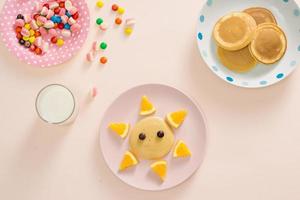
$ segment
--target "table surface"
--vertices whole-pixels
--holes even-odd
[[[79,54],[70,61],[60,66],[47,69],[34,68],[23,64],[7,51],[2,42],[0,46],[0,120],[0,199],[19,200],[34,200],[97,199],[105,197],[109,199],[138,199],[143,195],[143,200],[171,198],[175,200],[184,199],[215,199],[248,200],[258,199],[267,200],[300,199],[299,185],[300,181],[300,125],[299,121],[300,111],[300,71],[296,70],[292,75],[278,84],[264,89],[244,89],[229,85],[214,75],[205,65],[199,55],[195,40],[197,16],[203,0],[191,0],[187,2],[166,0],[160,2],[141,0],[127,0],[124,4],[128,16],[135,17],[138,22],[132,37],[125,39],[121,29],[112,29],[104,35],[100,35],[92,20],[90,36]],[[191,179],[178,187],[162,192],[146,192],[129,187],[114,176],[107,167],[100,152],[99,141],[99,127],[103,113],[114,99],[122,92],[134,86],[147,83],[162,83],[174,86],[185,91],[199,102],[205,112],[209,129],[207,151],[203,165]],[[81,109],[76,122],[71,126],[63,126],[57,127],[46,125],[37,118],[34,107],[35,96],[42,87],[51,83],[62,83],[74,89],[81,100]],[[110,61],[105,67],[97,63],[87,64],[84,58],[91,44],[95,39],[108,41],[109,47],[106,53]],[[107,5],[102,11],[95,9],[94,3],[89,2],[92,18],[101,15],[112,21]],[[92,103],[88,99],[88,91],[93,85],[99,88],[99,95]],[[105,1],[110,6],[114,1]],[[1,8],[4,0],[0,1]]]

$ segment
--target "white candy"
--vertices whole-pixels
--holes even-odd
[[[42,45],[42,37],[37,37],[34,43],[37,47],[41,47]]]
[[[64,29],[61,31],[61,35],[65,38],[67,38],[71,37],[72,34],[70,30]]]
[[[48,8],[47,7],[43,7],[40,14],[44,16],[46,16],[48,13]]]
[[[71,1],[70,0],[66,0],[68,1],[65,1],[65,6],[66,10],[71,10],[73,6]]]
[[[37,30],[39,27],[36,22],[35,20],[32,20],[30,24],[30,25],[33,30]]]
[[[69,18],[68,22],[71,26],[72,25],[76,23],[76,21],[72,16],[71,18]]]
[[[52,11],[53,10],[58,7],[59,7],[59,4],[57,2],[53,2],[51,3],[50,3],[49,7]]]
[[[54,23],[51,21],[49,20],[45,22],[44,26],[45,28],[49,29],[54,27]]]
[[[130,18],[126,20],[125,24],[128,26],[134,26],[136,24],[136,20],[134,18]]]

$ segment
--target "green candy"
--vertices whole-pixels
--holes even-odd
[[[103,19],[102,18],[98,18],[96,21],[96,22],[97,25],[101,25],[103,23]]]
[[[103,51],[104,50],[107,48],[107,44],[105,42],[101,42],[100,47]]]

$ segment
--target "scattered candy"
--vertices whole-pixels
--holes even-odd
[[[102,23],[99,28],[101,29],[99,30],[106,31],[108,29],[108,25],[104,23]]]
[[[112,8],[113,11],[117,11],[119,8],[120,7],[116,4],[114,4],[113,3]]]
[[[59,46],[60,47],[64,45],[64,40],[60,38],[57,40],[57,44],[56,42],[57,46]]]
[[[107,59],[107,58],[103,56],[103,57],[100,58],[100,63],[102,64],[106,64],[108,60]]]
[[[128,26],[134,26],[136,24],[136,20],[134,18],[130,18],[126,20],[125,25]]]
[[[86,56],[86,58],[88,62],[92,62],[94,59],[94,57],[93,52],[89,52]]]
[[[98,91],[96,87],[93,87],[90,92],[92,98],[94,98],[98,95]]]
[[[122,24],[122,19],[118,17],[115,19],[115,24],[119,25]]]
[[[97,25],[101,25],[103,23],[103,19],[101,18],[97,18],[96,23]]]
[[[130,35],[132,34],[133,30],[131,27],[127,27],[124,29],[124,33],[129,36]]]
[[[100,43],[100,47],[103,51],[104,50],[107,48],[107,43],[103,42]]]
[[[97,1],[96,5],[98,8],[102,8],[104,6],[104,2],[100,0],[98,1]]]
[[[120,13],[120,15],[124,14],[125,10],[124,8],[120,7],[119,7],[117,11],[119,15]]]
[[[98,49],[98,46],[97,41],[94,41],[92,45],[92,49],[95,53]]]

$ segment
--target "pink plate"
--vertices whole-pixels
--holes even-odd
[[[22,61],[30,65],[38,66],[43,67],[48,67],[60,64],[65,62],[72,58],[78,51],[83,45],[87,37],[90,23],[89,11],[85,0],[73,0],[73,5],[78,8],[80,17],[78,22],[81,26],[82,30],[76,33],[70,38],[65,41],[65,45],[63,47],[59,48],[51,44],[49,50],[46,54],[42,56],[36,55],[28,50],[19,45],[14,29],[14,25],[17,14],[31,14],[33,10],[34,6],[34,2],[45,2],[45,0],[6,0],[4,5],[0,14],[0,18],[2,19],[0,23],[0,30],[2,38],[9,51],[15,55]]]
[[[103,155],[106,162],[111,171],[124,182],[134,187],[145,190],[158,191],[168,189],[174,187],[188,179],[199,167],[203,160],[205,151],[206,135],[207,130],[204,117],[196,103],[183,93],[176,89],[169,86],[154,84],[149,84],[133,88],[120,95],[112,104],[105,113],[100,128],[100,142]],[[166,180],[162,182],[151,171],[150,166],[153,161],[142,160],[137,166],[122,172],[118,171],[119,164],[125,152],[129,148],[128,141],[128,137],[124,140],[109,131],[107,127],[110,122],[128,122],[133,126],[139,119],[139,110],[140,100],[143,95],[147,95],[157,109],[156,116],[165,117],[166,114],[180,109],[187,109],[189,113],[183,124],[179,129],[174,131],[177,140],[181,139],[185,141],[192,153],[191,157],[187,159],[174,159],[171,152],[164,158],[168,163],[168,172]]]

